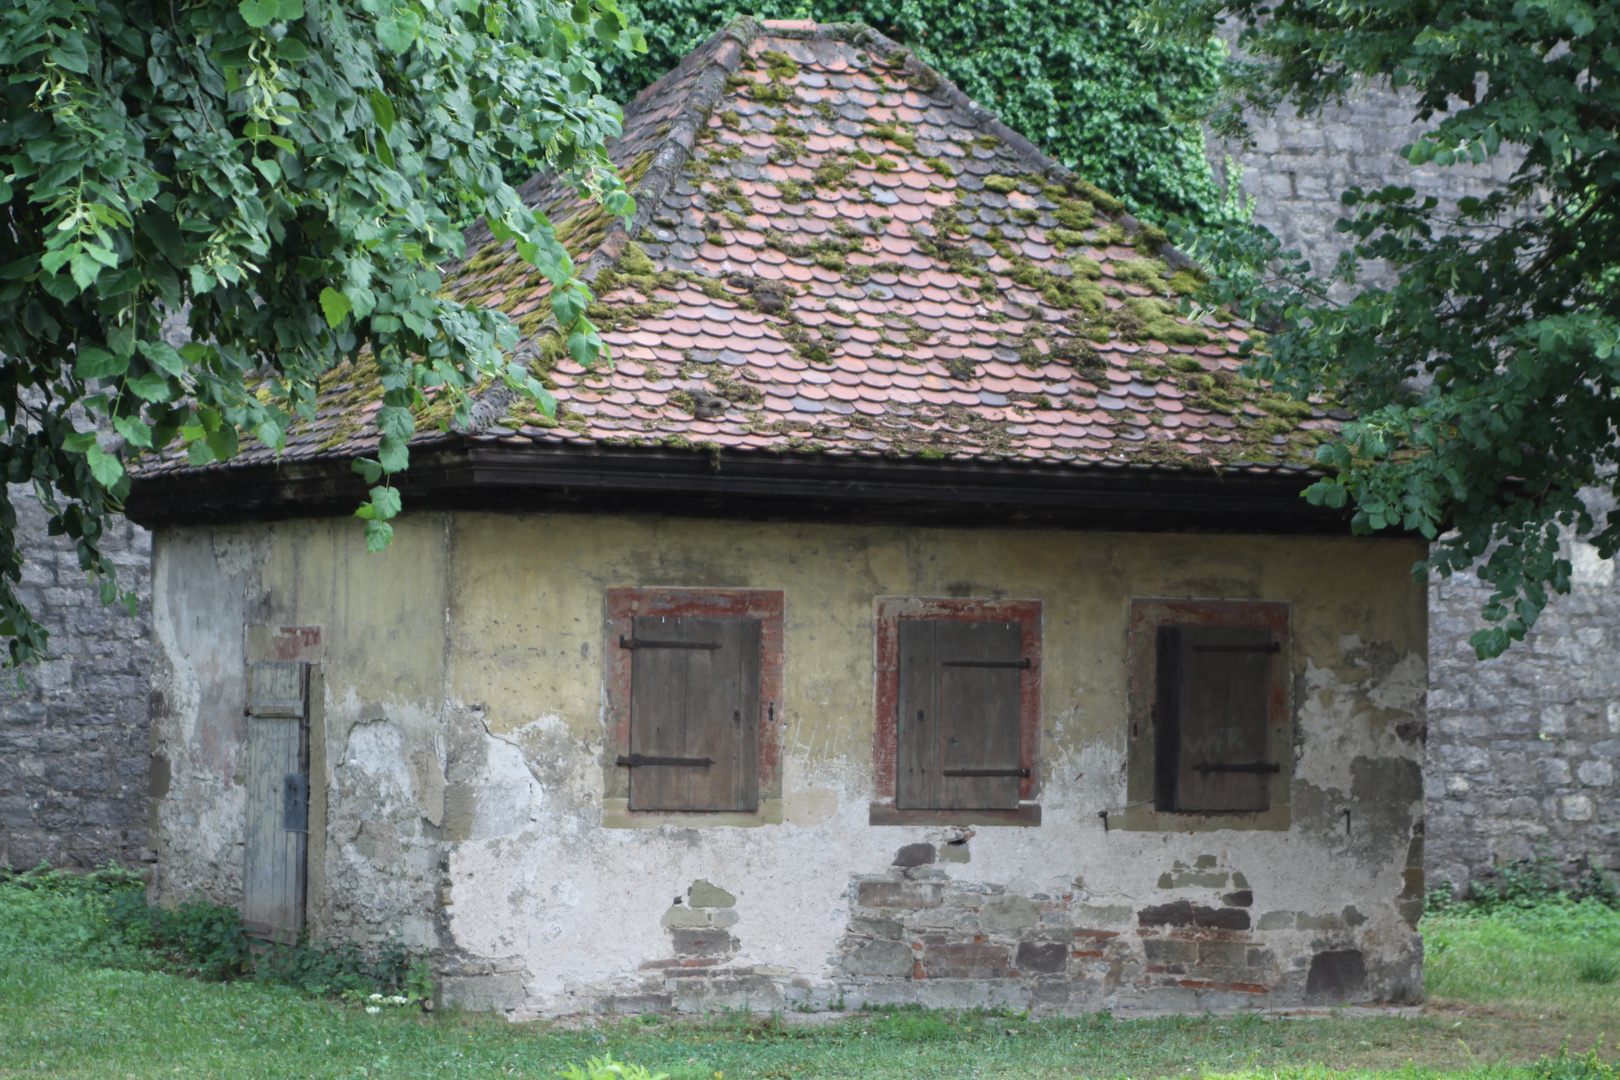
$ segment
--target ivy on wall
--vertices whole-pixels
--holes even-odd
[[[1161,222],[1175,213],[1197,224],[1221,218],[1223,204],[1207,158],[1201,119],[1211,104],[1226,53],[1218,40],[1150,42],[1130,24],[1140,8],[1135,0],[1003,0],[991,5],[955,0],[755,0],[626,0],[624,10],[646,33],[648,53],[600,57],[606,93],[625,103],[736,15],[829,22],[862,21],[904,44],[1056,159],[1125,201],[1132,211]]]

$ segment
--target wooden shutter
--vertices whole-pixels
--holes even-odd
[[[248,932],[287,943],[296,941],[303,919],[306,865],[309,790],[307,732],[307,665],[301,662],[261,662],[249,668],[247,782],[244,839],[244,872],[243,923]]]
[[[905,809],[1015,809],[1019,806],[1021,680],[1028,666],[1021,653],[1022,633],[1019,623],[946,620],[902,620],[899,624],[899,686],[897,808]]]
[[[630,768],[630,809],[660,811],[755,811],[758,804],[761,621],[757,619],[715,619],[645,616],[634,618],[632,637],[620,643],[633,651],[631,663],[631,753],[620,762]]]
[[[1160,809],[1192,812],[1259,811],[1269,808],[1270,775],[1278,770],[1268,736],[1271,669],[1280,647],[1265,627],[1159,627],[1157,647],[1158,803]]]

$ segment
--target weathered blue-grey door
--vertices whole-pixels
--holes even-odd
[[[276,941],[295,942],[303,925],[309,792],[307,718],[307,665],[301,662],[263,662],[251,664],[248,706],[248,776],[245,838],[243,922],[249,933]]]

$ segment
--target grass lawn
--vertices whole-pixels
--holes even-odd
[[[422,1013],[411,1007],[375,1012],[270,983],[210,982],[141,967],[130,955],[97,943],[93,902],[20,893],[0,883],[0,1077],[126,1078],[552,1078],[565,1065],[605,1053],[677,1080],[813,1080],[818,1077],[973,1078],[1243,1076],[1258,1080],[1313,1080],[1378,1074],[1411,1079],[1446,1074],[1620,1080],[1613,1066],[1620,1026],[1620,914],[1596,903],[1553,902],[1488,914],[1453,910],[1427,920],[1429,1005],[1417,1017],[1333,1015],[1304,1019],[1214,1016],[1116,1021],[1104,1015],[1070,1020],[1030,1020],[1016,1016],[906,1012],[863,1014],[831,1023],[800,1027],[766,1018],[728,1017],[699,1023],[625,1020],[579,1029],[541,1023],[517,1025],[486,1016]],[[1599,1062],[1577,1060],[1525,1070],[1566,1043],[1579,1056],[1600,1044]]]

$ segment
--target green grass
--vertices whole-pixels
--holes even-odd
[[[1606,1027],[1620,1037],[1620,923],[1620,912],[1591,899],[1576,902],[1557,897],[1530,904],[1501,906],[1484,914],[1454,907],[1428,916],[1423,923],[1426,947],[1426,988],[1431,998],[1508,1008],[1531,1015],[1552,1015]]]
[[[369,1014],[361,1003],[318,998],[289,985],[204,981],[166,969],[174,960],[109,939],[105,895],[0,884],[0,1077],[155,1078],[555,1078],[562,1067],[604,1054],[677,1080],[814,1080],[838,1077],[971,1080],[1097,1077],[1202,1077],[1211,1080],[1442,1080],[1620,1080],[1611,1065],[1620,985],[1584,978],[1588,960],[1612,955],[1620,936],[1620,915],[1596,904],[1549,903],[1484,915],[1446,911],[1429,918],[1430,986],[1439,1003],[1417,1017],[1334,1015],[1302,1020],[1255,1016],[1115,1020],[1105,1015],[1039,1022],[1015,1015],[896,1010],[803,1027],[772,1018],[729,1016],[698,1022],[622,1019],[582,1028],[543,1023],[515,1025],[494,1017],[390,1008]],[[1604,1052],[1525,1068],[1566,1043],[1583,1052],[1603,1038]]]

